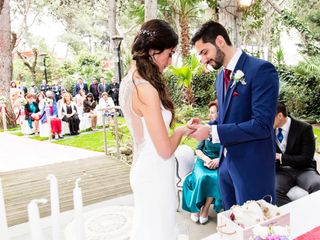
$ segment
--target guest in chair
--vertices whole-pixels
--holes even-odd
[[[221,199],[218,181],[218,170],[219,162],[220,144],[218,143],[213,144],[210,138],[208,138],[198,144],[196,151],[197,158],[192,172],[185,180],[183,186],[182,208],[191,213],[191,220],[195,222],[200,222],[200,224],[205,224],[208,220],[208,214],[211,203],[213,202],[215,211],[220,212],[222,208],[222,201]],[[217,117],[217,101],[209,102],[210,120],[209,124],[213,124]]]

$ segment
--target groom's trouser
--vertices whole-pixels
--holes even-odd
[[[272,200],[273,203],[275,200],[275,187],[274,185],[275,177],[274,173],[267,174],[268,170],[265,170],[261,168],[253,167],[252,164],[251,159],[241,158],[243,159],[230,159],[228,155],[224,158],[224,160],[222,156],[222,161],[219,170],[219,182],[223,205],[225,210],[229,209],[235,204],[241,205],[249,200],[257,200],[265,198],[268,201]],[[271,168],[270,171],[274,171]]]

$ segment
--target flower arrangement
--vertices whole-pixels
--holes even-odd
[[[241,206],[237,205],[232,206],[230,210],[230,219],[243,228],[247,228],[264,221],[275,217],[280,215],[280,213],[277,207],[273,205],[268,203],[264,200],[255,201],[251,200],[246,202],[242,205]]]
[[[259,225],[253,228],[253,230],[254,240],[290,240],[289,238],[290,234],[289,227],[275,226],[273,226],[263,227]]]
[[[7,98],[4,96],[0,96],[0,104],[2,105],[7,103]]]
[[[231,88],[235,86],[236,84],[240,82],[242,85],[246,85],[247,84],[244,77],[245,76],[243,72],[244,71],[238,70],[233,74],[232,79],[233,79],[233,83],[231,87]]]

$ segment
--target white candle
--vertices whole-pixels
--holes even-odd
[[[43,236],[42,229],[40,221],[40,215],[38,207],[38,203],[43,204],[47,203],[47,199],[33,199],[28,205],[28,215],[30,227],[31,235],[31,239],[34,240],[44,240]]]
[[[51,211],[52,231],[52,240],[61,240],[60,221],[59,223],[60,217],[60,210],[59,197],[58,184],[57,180],[55,176],[51,174],[50,173],[47,177],[47,180],[50,180],[50,191]]]
[[[4,199],[3,191],[2,186],[2,182],[0,177],[0,239],[3,240],[7,240],[9,239],[8,232],[8,228],[7,224],[6,213]]]
[[[84,240],[85,238],[84,224],[83,213],[83,209],[82,192],[80,187],[79,186],[80,178],[78,178],[75,183],[75,187],[73,190],[73,198],[75,215],[74,222],[74,229],[76,238],[74,239],[80,240]]]

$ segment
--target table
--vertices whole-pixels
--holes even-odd
[[[290,220],[291,238],[295,238],[312,229],[320,225],[320,191],[315,192],[304,197],[285,205],[280,208],[286,211],[290,212]],[[201,240],[223,240],[217,232]]]

